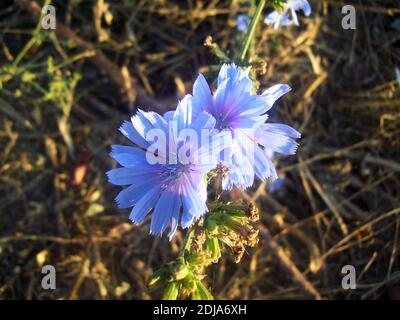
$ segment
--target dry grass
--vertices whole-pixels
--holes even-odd
[[[144,299],[158,297],[158,292],[149,292],[146,282],[153,270],[176,255],[182,241],[181,231],[171,242],[148,235],[148,223],[136,228],[127,220],[128,211],[118,210],[113,201],[118,189],[107,183],[104,172],[114,165],[108,155],[109,145],[122,140],[116,129],[133,111],[136,104],[148,109],[169,110],[185,92],[189,92],[197,72],[207,72],[210,80],[218,61],[203,43],[208,34],[231,56],[235,55],[242,39],[235,29],[235,16],[240,11],[247,11],[246,1],[142,1],[114,2],[108,6],[113,19],[107,24],[107,11],[100,10],[102,1],[56,1],[58,25],[56,34],[47,33],[33,41],[24,56],[18,57],[32,37],[37,20],[37,12],[22,1],[4,1],[0,6],[0,60],[2,88],[0,94],[0,299]],[[209,272],[209,281],[216,298],[264,299],[341,298],[361,299],[399,298],[400,158],[400,97],[394,69],[400,65],[399,32],[392,25],[400,16],[397,0],[354,1],[357,11],[357,29],[353,31],[341,29],[341,1],[314,0],[312,18],[302,19],[301,28],[288,28],[275,32],[264,25],[259,29],[251,51],[269,63],[267,73],[259,79],[262,88],[277,83],[289,83],[294,90],[272,111],[272,119],[290,124],[302,132],[301,146],[296,156],[278,160],[279,173],[284,177],[284,187],[273,193],[268,192],[266,183],[259,182],[250,190],[222,194],[225,198],[254,200],[262,211],[260,228],[263,238],[260,245],[237,266],[229,257]],[[54,264],[57,270],[57,290],[43,291],[40,285],[42,264]],[[347,264],[353,264],[357,271],[357,290],[344,291],[341,287],[341,267]]]

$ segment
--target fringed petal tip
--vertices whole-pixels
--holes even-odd
[[[112,170],[115,170],[113,169],[109,170],[105,173],[107,177],[108,181],[108,182],[113,183],[109,180],[112,179],[110,177],[112,174]]]
[[[295,141],[289,150],[289,153],[287,153],[293,155],[296,154],[297,151],[300,144],[296,142]]]

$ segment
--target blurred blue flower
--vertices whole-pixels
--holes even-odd
[[[277,191],[282,188],[283,184],[284,184],[284,180],[282,178],[278,178],[269,184],[267,186],[268,191],[272,193]]]
[[[111,155],[122,167],[110,170],[107,174],[110,183],[128,187],[118,194],[116,201],[120,208],[126,208],[133,207],[129,218],[136,224],[141,223],[153,208],[154,209],[151,220],[150,233],[156,235],[161,235],[170,224],[169,238],[173,236],[179,223],[184,228],[189,226],[207,211],[206,201],[207,195],[206,186],[204,175],[216,166],[216,161],[207,163],[199,161],[205,152],[213,152],[205,148],[194,146],[191,150],[190,161],[183,163],[177,155],[185,145],[186,138],[182,140],[178,134],[183,129],[193,129],[199,135],[200,129],[213,129],[215,122],[214,118],[205,112],[198,114],[196,120],[192,121],[192,111],[191,96],[186,96],[179,104],[176,111],[167,112],[163,117],[153,112],[146,112],[139,110],[136,115],[132,117],[131,122],[125,121],[120,128],[122,134],[137,146],[113,145]],[[164,161],[153,164],[149,159],[149,151],[154,142],[151,132],[159,133],[156,139],[161,139],[167,148],[156,149],[153,155]],[[172,122],[177,126],[170,126]]]
[[[284,176],[280,175],[279,176],[276,180],[274,180],[267,184],[267,190],[272,193],[277,191],[282,188],[282,187],[284,184]],[[268,157],[273,161],[274,157],[274,152],[270,149],[265,149],[265,151]]]
[[[236,21],[237,29],[240,32],[246,33],[248,29],[249,25],[249,21],[248,16],[247,14],[238,14],[237,17]]]
[[[276,30],[280,25],[286,26],[294,24],[299,26],[299,23],[296,11],[302,10],[305,15],[308,16],[311,14],[311,7],[307,0],[288,0],[284,5],[283,11],[273,11],[265,17],[264,22],[268,25],[273,24]],[[292,20],[289,15],[290,11]]]
[[[268,117],[266,113],[281,96],[291,90],[287,84],[277,84],[266,90],[260,95],[253,93],[253,83],[249,76],[250,67],[244,70],[234,64],[224,64],[220,70],[217,82],[217,88],[213,96],[203,75],[199,75],[194,84],[192,101],[193,105],[193,115],[194,119],[201,113],[205,111],[211,114],[216,120],[215,128],[221,131],[229,132],[232,139],[230,146],[224,149],[220,156],[220,161],[228,170],[224,176],[222,182],[224,189],[231,189],[234,185],[243,189],[252,185],[254,181],[254,174],[263,180],[268,178],[273,180],[278,177],[273,164],[265,149],[285,154],[295,154],[298,145],[294,139],[300,137],[300,133],[287,125],[274,123],[265,123]]]

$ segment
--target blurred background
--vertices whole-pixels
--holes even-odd
[[[211,85],[223,61],[219,49],[231,59],[236,58],[245,35],[236,27],[237,15],[254,13],[256,1],[165,1],[133,1],[73,0],[52,2],[56,10],[56,30],[44,30],[38,22],[44,1],[3,0],[0,5],[0,299],[151,299],[160,297],[160,292],[148,289],[147,279],[161,265],[175,258],[182,243],[182,230],[173,239],[150,237],[148,220],[138,228],[128,220],[129,210],[118,210],[113,200],[120,189],[107,183],[105,172],[116,165],[108,155],[112,143],[127,143],[116,129],[138,108],[163,112],[174,109],[178,100],[191,91],[194,78],[202,71]],[[311,17],[300,16],[300,25],[275,30],[260,21],[250,51],[260,90],[277,83],[288,83],[293,89],[271,109],[271,120],[291,125],[303,134],[297,155],[276,160],[280,181],[273,185],[259,181],[245,192],[236,190],[222,194],[225,199],[255,201],[260,210],[260,244],[247,252],[239,265],[227,256],[210,269],[207,280],[215,297],[225,299],[400,299],[399,243],[400,212],[400,71],[395,67],[400,67],[400,8],[398,0],[311,0]],[[53,265],[57,270],[56,290],[42,290],[42,265]],[[343,290],[341,269],[344,265],[353,265],[356,271],[357,290]],[[356,30],[342,29],[342,7],[350,3],[356,10]]]

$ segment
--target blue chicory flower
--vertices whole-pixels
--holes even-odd
[[[273,24],[276,30],[280,25],[286,26],[294,24],[299,26],[299,23],[296,11],[302,10],[305,15],[308,16],[311,14],[311,7],[307,0],[288,0],[284,5],[284,9],[281,11],[273,11],[265,17],[264,22],[268,25]],[[289,15],[290,11],[292,20]]]
[[[212,161],[213,157],[208,157],[209,162],[200,161],[201,156],[214,151],[201,146],[197,147],[191,144],[189,161],[182,162],[177,155],[187,142],[187,138],[180,138],[179,132],[185,129],[193,129],[199,137],[201,129],[212,130],[215,124],[215,119],[206,112],[198,113],[196,119],[192,119],[192,104],[190,96],[186,96],[179,104],[175,111],[168,112],[163,116],[153,112],[146,112],[139,110],[136,115],[132,117],[131,122],[125,121],[120,128],[122,134],[137,146],[113,145],[111,155],[122,167],[107,171],[109,182],[115,185],[129,186],[118,194],[116,201],[120,208],[126,208],[133,207],[130,214],[130,219],[136,224],[141,223],[150,211],[154,209],[151,220],[150,233],[156,235],[161,235],[170,224],[169,238],[173,236],[179,223],[184,228],[189,226],[207,211],[206,201],[207,195],[205,175],[216,166],[216,160]],[[166,147],[149,152],[155,141],[161,142]],[[159,158],[159,164],[149,160],[149,154]],[[155,138],[152,132],[157,132],[157,138]],[[176,126],[170,126],[172,122]]]
[[[238,14],[236,20],[237,31],[238,30],[240,32],[246,33],[248,29],[249,25],[249,21],[248,16],[247,14]]]
[[[275,168],[266,150],[271,150],[275,152],[286,154],[295,154],[298,145],[294,139],[300,137],[300,133],[287,125],[275,123],[265,123],[268,117],[266,113],[281,96],[291,90],[287,84],[277,84],[266,90],[260,95],[253,93],[253,82],[248,76],[250,68],[243,70],[234,64],[224,64],[220,70],[217,82],[217,88],[213,96],[203,74],[199,75],[194,84],[192,102],[194,119],[205,111],[211,114],[216,120],[215,128],[222,132],[229,132],[232,138],[231,145],[221,152],[220,161],[228,170],[222,179],[223,189],[230,189],[235,185],[243,190],[254,183],[254,174],[263,180],[268,178],[273,180],[278,178]]]

